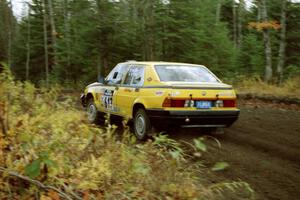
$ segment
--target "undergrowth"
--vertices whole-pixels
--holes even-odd
[[[259,95],[266,95],[278,97],[283,97],[300,98],[300,77],[296,76],[287,80],[280,86],[279,86],[275,84],[271,84],[264,82],[261,78],[257,77],[253,77],[247,78],[246,77],[239,79],[241,81],[235,81],[234,86],[235,84],[235,90],[236,88],[239,93],[249,93]]]
[[[231,197],[250,199],[254,198],[254,193],[247,183],[243,182],[219,183],[208,185],[201,184],[206,176],[202,171],[201,157],[199,152],[203,153],[206,149],[202,139],[196,139],[189,149],[164,135],[159,135],[144,143],[138,143],[133,135],[129,131],[129,127],[124,127],[122,134],[118,133],[117,127],[108,124],[104,129],[88,124],[82,111],[77,109],[75,100],[70,97],[61,98],[60,90],[56,87],[51,89],[37,91],[35,87],[29,83],[14,82],[7,70],[0,75],[0,183],[0,199],[141,199],[226,199],[227,195]],[[218,166],[222,170],[222,165]]]

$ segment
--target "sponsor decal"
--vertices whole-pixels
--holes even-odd
[[[156,91],[155,94],[157,96],[162,96],[164,93],[164,91]]]
[[[218,93],[219,97],[229,96],[232,97],[234,96],[234,93],[231,91],[227,91],[225,92],[220,92]]]
[[[181,94],[181,92],[177,91],[173,92],[171,94],[172,98],[173,97],[177,96]]]

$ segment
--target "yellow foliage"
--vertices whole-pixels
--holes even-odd
[[[94,155],[90,155],[90,157],[87,161],[83,162],[79,162],[78,166],[79,167],[72,170],[71,169],[70,175],[72,175],[71,183],[76,183],[77,187],[84,190],[89,189],[95,190],[99,189],[100,186],[104,184],[106,180],[110,180],[112,175],[111,168],[114,166],[110,166],[110,164],[106,157],[102,156],[97,158],[94,157]]]
[[[278,21],[273,20],[273,21],[257,22],[249,22],[248,24],[248,28],[253,28],[259,31],[261,31],[265,29],[272,29],[277,30],[281,28],[281,26]]]
[[[40,200],[52,200],[52,198],[48,196],[44,195],[41,195]]]
[[[177,142],[164,136],[159,136],[153,141],[149,141],[143,144],[137,144],[135,139],[130,135],[128,126],[122,137],[115,126],[108,125],[105,129],[88,124],[82,111],[76,108],[76,99],[64,96],[63,100],[59,100],[60,90],[58,86],[49,90],[43,89],[37,90],[31,83],[16,83],[10,80],[0,76],[0,98],[0,105],[9,105],[7,115],[4,119],[9,125],[6,134],[0,132],[0,165],[19,174],[34,174],[36,179],[46,185],[52,185],[61,189],[71,196],[75,194],[81,198],[126,199],[161,199],[167,197],[171,199],[213,199],[212,192],[199,181],[198,165],[187,162],[183,150]],[[24,199],[33,197],[38,189],[30,184],[26,185],[5,173],[0,173],[0,196],[5,198],[11,195],[17,199]],[[41,194],[41,199],[59,199],[58,193],[51,191],[46,191]],[[5,183],[12,183],[7,191]],[[288,87],[295,87],[290,83]],[[20,191],[22,187],[26,192]],[[9,96],[5,95],[9,91]]]

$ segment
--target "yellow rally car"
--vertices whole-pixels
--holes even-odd
[[[103,81],[98,82],[88,85],[81,97],[82,106],[86,107],[89,121],[96,124],[107,112],[112,116],[118,116],[127,119],[133,123],[133,129],[137,138],[141,140],[146,138],[152,127],[173,125],[185,127],[227,127],[237,120],[240,111],[236,105],[236,96],[235,92],[231,86],[223,83],[210,71],[206,67],[201,65],[180,63],[162,62],[146,62],[128,61],[117,65]]]

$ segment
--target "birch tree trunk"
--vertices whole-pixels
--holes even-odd
[[[272,65],[272,54],[271,45],[271,41],[268,28],[267,30],[265,27],[263,30],[263,37],[264,41],[265,51],[266,62],[264,79],[266,82],[270,82],[272,78],[273,74]],[[260,10],[261,12],[261,16],[262,22],[268,23],[268,18],[267,13],[266,4],[265,0],[260,0],[259,5],[261,6]]]
[[[45,63],[45,67],[46,83],[47,88],[49,85],[49,70],[48,53],[48,46],[47,29],[47,15],[46,2],[45,2],[46,0],[41,1],[43,2],[44,9],[43,18],[43,24],[44,40],[44,47]]]
[[[261,16],[261,4],[260,0],[258,0],[257,3],[257,22],[261,22],[262,17]]]
[[[280,39],[280,43],[278,55],[277,72],[278,77],[277,82],[278,85],[281,85],[283,80],[283,70],[285,58],[286,37],[286,12],[287,0],[282,0],[281,17],[281,26]]]
[[[29,80],[29,73],[30,57],[30,40],[31,36],[30,33],[31,35],[30,26],[30,7],[28,4],[28,15],[27,30],[27,45],[26,43],[27,48],[26,63],[26,80]]]
[[[220,16],[222,5],[222,0],[217,0],[216,15],[216,24],[220,22]]]

